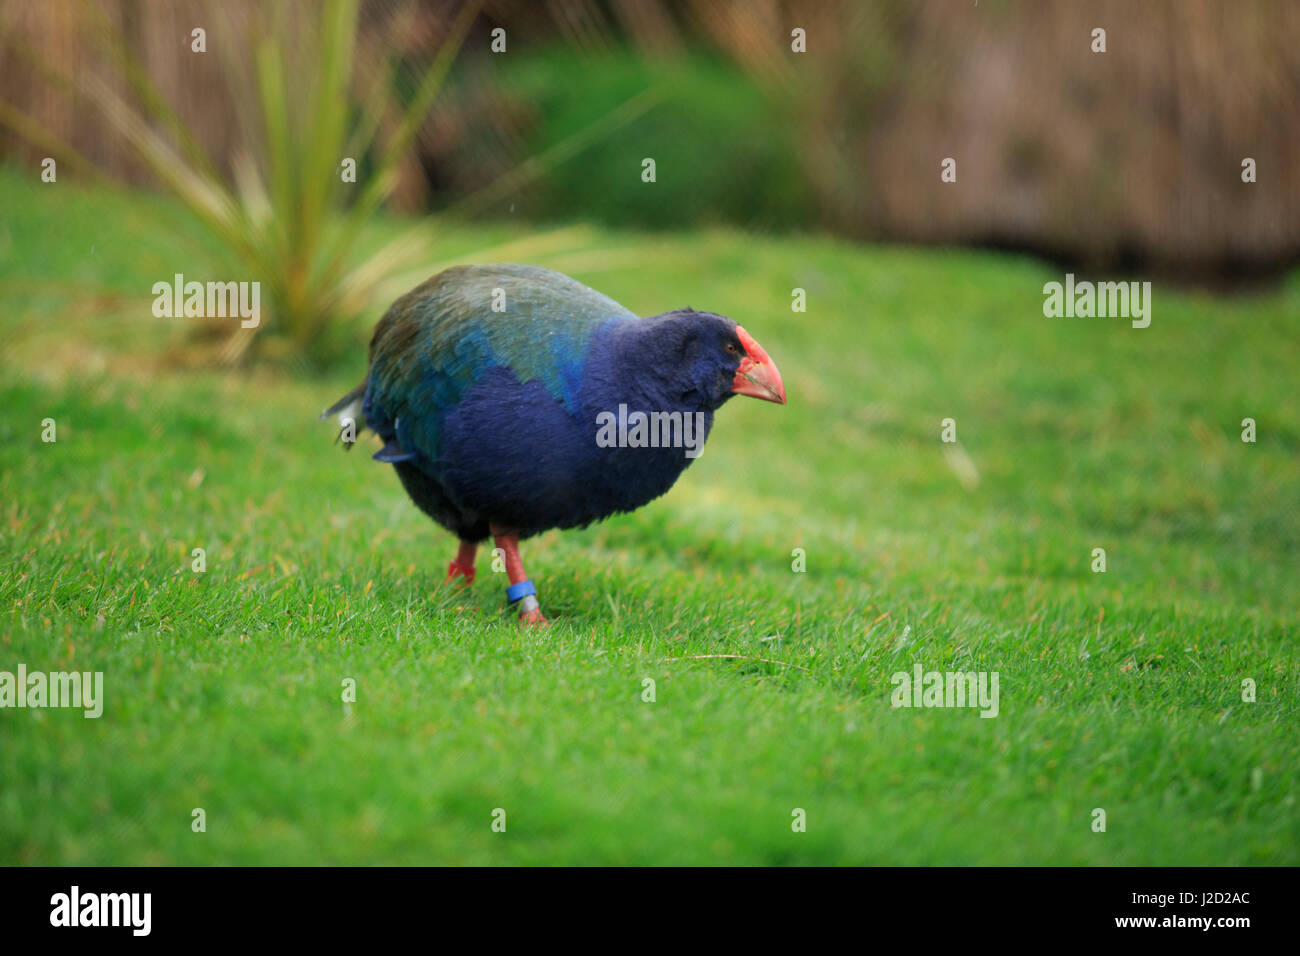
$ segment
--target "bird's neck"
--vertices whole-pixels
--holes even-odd
[[[682,345],[670,317],[656,316],[620,323],[612,328],[607,368],[608,381],[628,405],[650,411],[711,412],[705,395],[695,389],[687,377]]]

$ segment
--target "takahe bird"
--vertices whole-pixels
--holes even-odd
[[[684,308],[644,319],[568,276],[539,267],[503,264],[450,267],[397,300],[379,322],[371,339],[367,378],[321,416],[338,415],[346,437],[367,426],[385,443],[374,459],[392,464],[414,504],[461,540],[446,581],[474,578],[476,545],[491,535],[503,554],[508,579],[507,598],[523,623],[546,623],[519,556],[518,541],[549,529],[578,527],[646,504],[667,491],[703,445],[717,409],[735,394],[785,404],[782,376],[763,348],[730,317]]]

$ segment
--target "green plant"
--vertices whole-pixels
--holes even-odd
[[[432,61],[412,83],[404,76],[388,36],[402,34],[406,20],[396,14],[386,26],[358,28],[359,0],[325,0],[320,4],[251,6],[248,19],[237,21],[229,6],[212,3],[205,19],[219,29],[210,42],[237,121],[239,146],[223,152],[228,162],[220,165],[158,89],[116,25],[93,3],[81,11],[108,70],[61,70],[4,34],[0,41],[33,68],[50,89],[73,98],[80,112],[94,108],[126,143],[148,173],[183,205],[200,227],[200,256],[260,284],[267,315],[256,331],[204,325],[195,328],[218,337],[218,356],[225,364],[239,363],[254,347],[264,356],[320,367],[342,354],[351,341],[346,320],[364,314],[434,269],[429,229],[411,225],[377,245],[368,242],[374,218],[399,183],[399,167],[426,119],[479,7],[466,4],[450,23]],[[621,126],[635,121],[662,99],[662,89],[652,86],[641,91],[457,202],[447,212],[465,217],[545,174]],[[32,117],[0,99],[0,123],[97,179],[104,172]],[[343,159],[357,163],[356,183],[342,182]],[[369,37],[365,55],[358,55],[357,43]]]
[[[361,251],[362,228],[395,189],[398,166],[430,108],[476,12],[474,3],[462,8],[408,103],[393,103],[393,60],[386,57],[353,102],[358,0],[327,0],[309,14],[288,5],[270,4],[240,29],[219,5],[211,5],[212,22],[225,26],[226,42],[213,42],[239,125],[240,144],[230,176],[224,175],[147,75],[120,32],[94,4],[87,7],[98,20],[94,33],[133,99],[93,71],[61,76],[50,64],[28,58],[48,81],[99,111],[130,146],[147,171],[201,223],[227,265],[260,282],[269,314],[260,335],[239,328],[226,336],[219,351],[224,361],[236,362],[253,346],[320,364],[334,357],[341,343],[330,332],[338,318],[358,314],[369,304],[376,284],[397,267],[425,253],[428,239],[413,227],[373,250]],[[92,164],[42,131],[18,111],[6,106],[0,112],[0,121],[88,169]],[[341,161],[367,164],[367,174],[352,184],[342,182]],[[381,117],[396,115],[381,143]],[[251,41],[233,43],[241,29]]]

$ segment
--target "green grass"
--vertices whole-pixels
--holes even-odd
[[[1041,284],[1060,274],[1024,257],[857,246],[814,238],[775,241],[722,231],[660,236],[600,232],[533,261],[567,270],[644,314],[688,304],[738,317],[780,362],[791,405],[736,401],[724,408],[705,452],[669,495],[632,515],[527,543],[524,555],[554,627],[521,632],[503,608],[503,583],[484,563],[470,593],[439,589],[454,543],[412,507],[391,472],[360,451],[343,455],[314,414],[361,375],[362,353],[330,380],[185,372],[148,365],[148,345],[174,336],[169,320],[51,319],[59,281],[75,279],[146,297],[153,280],[203,269],[147,209],[155,200],[35,184],[11,169],[0,175],[0,287],[9,287],[0,372],[0,668],[103,670],[108,702],[98,721],[64,710],[0,710],[0,863],[393,863],[909,863],[1188,864],[1299,863],[1296,604],[1300,546],[1300,427],[1295,404],[1300,281],[1252,298],[1219,299],[1156,285],[1153,325],[1043,318]],[[923,667],[1000,672],[1000,716],[981,720],[972,710],[890,710],[891,673]],[[527,227],[440,225],[449,257],[527,237]],[[979,484],[963,487],[938,437],[941,418],[952,417]],[[808,290],[808,313],[789,311],[792,287]],[[1240,420],[1257,419],[1259,443],[1240,442]],[[1092,548],[1107,549],[1108,573],[1089,571]],[[345,677],[358,684],[350,715],[340,700]],[[45,417],[57,419],[58,443],[39,441]],[[190,571],[194,547],[207,549],[207,573]],[[791,573],[793,548],[807,550],[807,573]],[[191,833],[192,808],[205,808],[207,832]],[[807,811],[807,833],[791,832],[792,809]],[[1242,703],[1244,677],[1258,682],[1258,702]],[[493,809],[506,809],[507,832],[491,832]],[[1090,829],[1096,807],[1107,811],[1107,833]],[[656,680],[657,701],[641,702],[643,679]]]

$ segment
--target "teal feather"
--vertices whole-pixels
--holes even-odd
[[[593,331],[606,323],[633,320],[638,316],[611,299],[560,273],[534,266],[503,264],[454,267],[443,271],[396,301],[377,325],[371,344],[371,364],[366,416],[379,434],[432,461],[438,459],[438,413],[456,406],[461,396],[493,366],[509,368],[521,383],[537,380],[574,415],[584,359]]]

